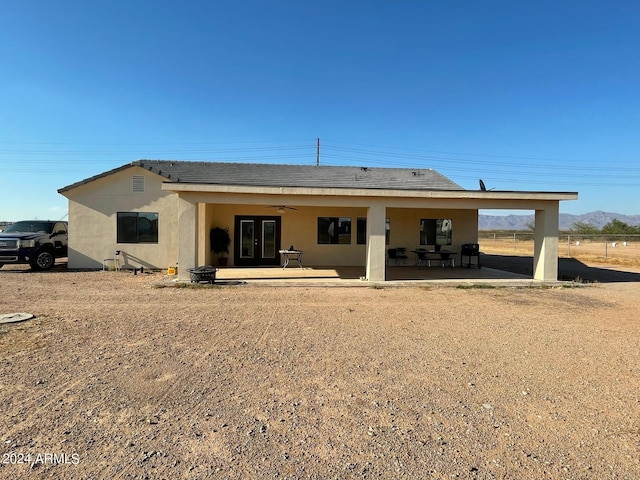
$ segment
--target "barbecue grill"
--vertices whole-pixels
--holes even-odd
[[[476,264],[478,268],[481,268],[479,246],[479,244],[475,243],[469,244],[463,244],[461,247],[461,266],[464,265],[464,259],[465,255],[468,258],[467,267],[470,268],[472,264],[472,258],[474,257],[477,259]]]

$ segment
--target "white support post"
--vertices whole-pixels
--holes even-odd
[[[384,282],[386,278],[386,247],[385,243],[386,233],[386,209],[385,205],[372,205],[368,208],[367,217],[367,244],[366,277],[369,282]]]
[[[558,281],[558,234],[559,212],[559,202],[554,202],[544,209],[535,211],[535,236],[533,275],[534,280],[551,281]]]
[[[197,257],[197,241],[198,223],[196,203],[190,202],[179,195],[178,220],[178,278],[181,280],[189,280],[190,277],[188,269],[196,267]]]

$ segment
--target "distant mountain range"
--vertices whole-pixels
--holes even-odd
[[[568,230],[577,222],[582,222],[590,224],[598,228],[601,228],[615,219],[628,224],[636,226],[640,225],[640,215],[629,215],[600,211],[596,211],[579,215],[559,213],[559,226],[560,230]],[[508,215],[504,216],[482,215],[479,215],[479,230],[529,230],[529,225],[534,223],[534,214],[526,215]]]

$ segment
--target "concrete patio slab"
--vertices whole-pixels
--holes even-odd
[[[365,286],[373,284],[365,279],[365,267],[337,267],[333,268],[323,267],[288,268],[274,267],[248,268],[225,267],[219,269],[216,278],[216,283],[235,282],[250,284],[299,286],[303,285],[316,286]],[[491,283],[505,285],[514,284],[541,284],[527,276],[489,268],[471,268],[431,267],[393,266],[387,268],[387,281],[379,285],[394,286],[435,283],[440,284],[468,284]]]

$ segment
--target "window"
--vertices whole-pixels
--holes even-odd
[[[117,243],[158,243],[158,213],[130,212],[117,212]]]
[[[351,217],[318,217],[318,244],[351,244]]]
[[[357,244],[366,244],[366,224],[367,226],[366,218],[357,218]],[[385,244],[388,245],[390,244],[390,219],[386,217],[385,228]]]
[[[420,245],[452,245],[452,221],[449,219],[420,219]]]
[[[385,227],[385,244],[388,245],[390,244],[390,219],[388,218],[386,218]]]

